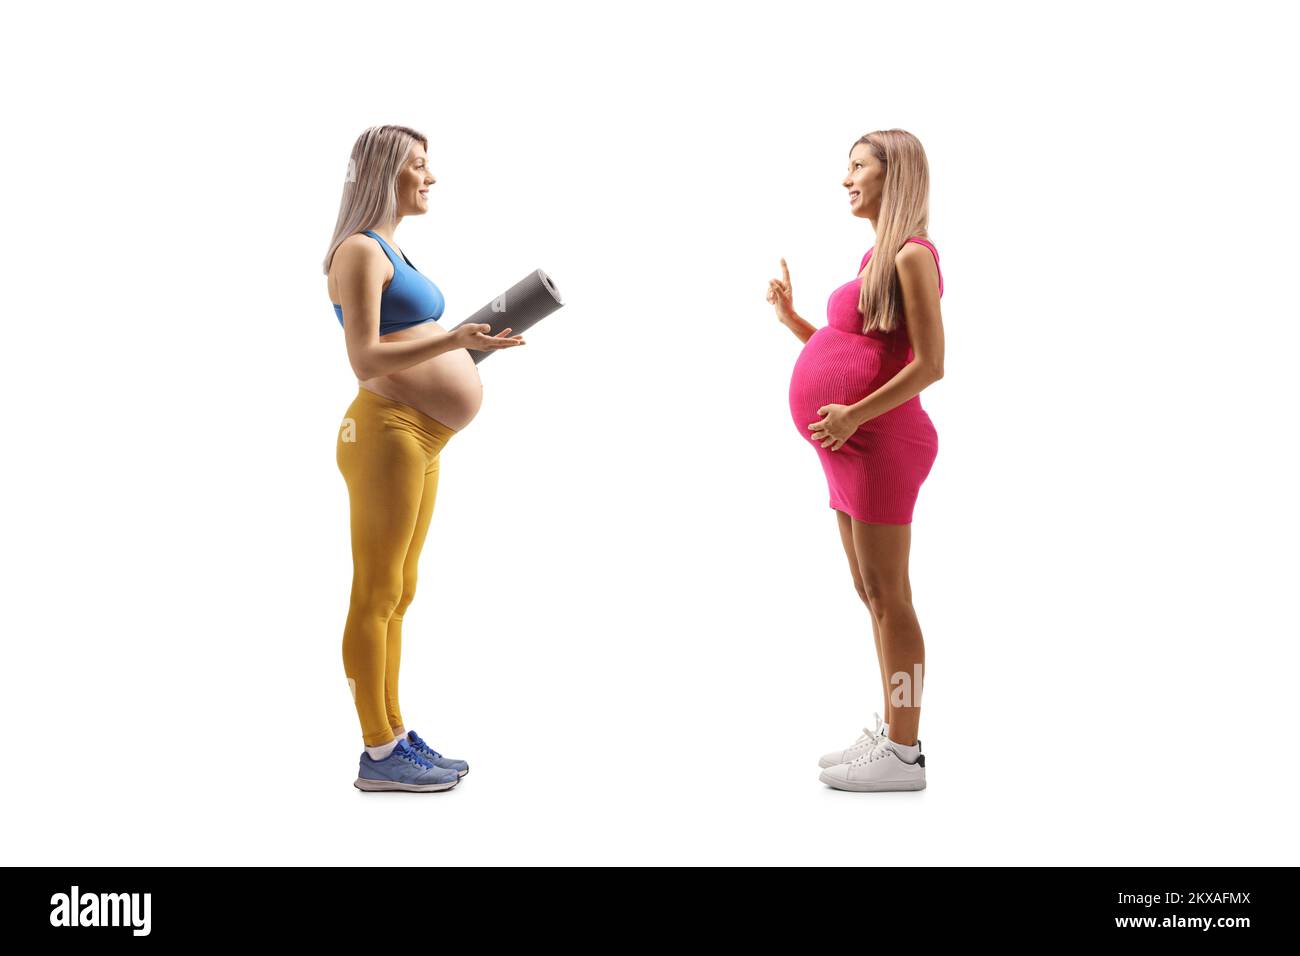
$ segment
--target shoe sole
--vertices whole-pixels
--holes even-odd
[[[455,787],[459,782],[459,776],[454,780],[442,783],[426,784],[411,784],[398,781],[378,780],[358,777],[354,784],[357,789],[368,792],[400,791],[411,792],[425,792],[444,791]]]
[[[916,781],[881,782],[846,782],[833,779],[824,773],[819,776],[820,781],[835,789],[858,792],[918,791],[925,789],[926,783],[924,779]]]

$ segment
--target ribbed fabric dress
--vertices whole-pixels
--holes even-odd
[[[832,292],[828,302],[828,324],[809,337],[795,364],[789,388],[789,406],[797,430],[819,455],[829,486],[829,506],[868,523],[911,524],[917,495],[937,456],[937,433],[918,396],[864,423],[838,450],[823,449],[807,426],[823,417],[817,410],[826,404],[854,404],[887,382],[914,358],[906,330],[902,324],[892,333],[861,333],[862,316],[858,309],[860,278],[855,278]],[[938,264],[938,254],[933,244],[920,236],[906,240],[928,246]],[[871,256],[874,247],[861,259],[859,275]],[[939,273],[939,292],[942,297],[943,279]]]

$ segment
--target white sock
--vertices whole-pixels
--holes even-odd
[[[904,745],[894,741],[890,740],[890,743],[895,751],[897,751],[904,760],[909,763],[915,763],[920,752],[919,745],[915,744],[911,745]]]
[[[881,733],[887,736],[888,734],[889,727],[888,723],[882,723]]]
[[[398,742],[402,738],[396,738],[388,743],[372,747],[368,746],[364,749],[374,761],[382,760],[388,757],[396,747]]]

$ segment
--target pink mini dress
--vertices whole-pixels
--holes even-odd
[[[911,524],[916,499],[937,455],[937,433],[918,396],[864,423],[837,451],[822,447],[807,426],[823,417],[817,410],[827,404],[853,405],[886,383],[914,358],[903,323],[891,333],[861,333],[862,316],[858,309],[860,278],[856,278],[836,289],[828,300],[828,325],[817,330],[806,342],[794,366],[789,389],[790,413],[801,436],[817,451],[828,483],[830,507],[868,523]],[[928,246],[938,266],[938,254],[933,244],[919,236],[906,240]],[[874,247],[861,259],[859,275],[871,256]],[[939,292],[942,297],[943,279],[939,273]]]

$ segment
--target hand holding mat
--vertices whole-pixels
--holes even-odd
[[[539,268],[528,275],[469,318],[458,324],[453,329],[471,323],[485,323],[492,327],[488,335],[495,336],[508,327],[512,335],[519,335],[562,306],[563,302],[558,290],[550,278]],[[476,364],[494,352],[470,349],[473,360]]]

